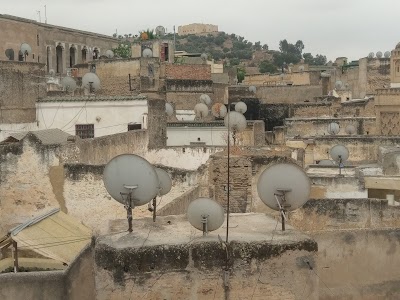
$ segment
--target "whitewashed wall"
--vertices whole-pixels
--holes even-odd
[[[167,127],[167,146],[189,146],[191,142],[205,142],[207,146],[225,146],[227,143],[227,128],[223,127],[203,127],[199,128],[195,127]]]
[[[39,124],[38,130],[53,128],[58,128],[70,134],[75,135],[75,124],[94,124],[94,133],[95,137],[113,134],[117,133],[126,132],[128,127],[128,123],[138,123],[142,124],[142,128],[146,128],[147,124],[144,124],[148,111],[147,100],[97,101],[91,100],[89,101],[81,101],[45,102],[38,102],[36,106]]]
[[[38,130],[38,127],[36,122],[32,122],[34,123],[22,123],[4,124],[0,124],[0,142],[7,138],[8,137],[13,133],[23,132],[28,131],[33,131]]]

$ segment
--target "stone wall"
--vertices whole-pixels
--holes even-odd
[[[165,75],[166,79],[185,80],[211,80],[211,66],[207,64],[202,65],[194,64],[196,65],[180,64],[165,64]]]
[[[157,211],[157,215],[160,216],[176,215],[185,214],[187,213],[187,209],[191,201],[195,200],[195,199],[199,198],[200,194],[199,192],[200,190],[198,186],[195,186],[188,191],[186,192],[182,195],[176,198],[168,204],[163,207]]]
[[[165,101],[156,99],[148,99],[148,131],[148,149],[154,149],[166,147],[167,133],[166,127],[167,123],[167,116],[165,112]]]
[[[36,121],[36,111],[35,104],[38,98],[45,96],[46,90],[44,72],[44,65],[36,63],[15,62],[9,61],[0,61],[0,123],[27,123]]]

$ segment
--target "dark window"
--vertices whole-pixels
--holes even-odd
[[[134,130],[138,130],[142,129],[142,128],[141,124],[128,124],[128,131]]]
[[[21,51],[19,51],[18,60],[20,61],[24,61],[24,56]]]
[[[35,56],[36,55],[32,54],[33,58],[32,56],[33,60],[35,57]]]
[[[37,35],[37,46],[39,46],[39,35]]]
[[[8,49],[5,51],[6,57],[10,60],[14,60],[14,50],[12,49]]]
[[[75,127],[76,135],[83,139],[89,138],[93,138],[94,136],[94,124],[76,124]]]

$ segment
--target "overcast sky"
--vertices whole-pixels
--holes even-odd
[[[305,46],[304,52],[325,54],[330,61],[340,56],[346,56],[351,60],[367,56],[371,52],[392,50],[400,39],[399,29],[400,19],[400,0],[382,0],[378,1],[366,0],[250,0],[239,1],[203,0],[198,1],[184,0],[49,0],[21,0],[14,2],[7,0],[0,0],[1,13],[39,20],[37,11],[41,10],[41,18],[44,23],[44,5],[47,5],[47,23],[111,35],[118,29],[118,34],[130,33],[135,34],[140,30],[163,25],[168,31],[172,31],[174,25],[178,26],[193,23],[209,23],[219,25],[219,30],[240,35],[252,42],[260,41],[269,45],[270,49],[278,49],[279,41],[286,38],[289,42],[294,43],[301,38]]]

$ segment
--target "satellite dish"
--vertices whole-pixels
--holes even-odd
[[[206,104],[208,107],[212,102],[212,101],[209,95],[205,94],[202,94],[200,97],[200,102]]]
[[[383,57],[383,53],[380,51],[379,51],[376,53],[376,57],[380,59],[381,58]]]
[[[349,125],[346,126],[345,131],[348,135],[352,135],[356,133],[356,129],[354,125],[349,124]]]
[[[56,74],[54,69],[50,69],[49,71],[49,75],[52,77],[56,76],[54,75]]]
[[[224,121],[225,126],[234,131],[237,132],[243,131],[247,127],[247,123],[246,119],[243,114],[240,113],[235,111],[231,111],[225,116]]]
[[[165,195],[169,193],[172,187],[172,181],[168,173],[164,170],[159,168],[155,168],[155,170],[157,174],[159,182],[159,189],[158,194],[161,196]]]
[[[68,92],[72,92],[76,90],[77,85],[75,81],[72,77],[64,77],[61,81],[61,85],[62,85],[64,90]]]
[[[223,207],[220,204],[213,200],[208,198],[198,198],[190,203],[188,207],[187,213],[187,217],[190,224],[197,229],[203,231],[203,235],[206,235],[208,231],[212,231],[216,230],[221,227],[225,220]]]
[[[153,51],[151,49],[147,48],[143,50],[142,55],[143,57],[147,58],[151,58],[153,55]]]
[[[247,111],[247,106],[244,102],[240,101],[241,102],[237,102],[235,105],[235,111],[240,113],[243,114]]]
[[[299,70],[302,74],[304,72],[305,68],[302,64],[300,67],[299,65]]]
[[[372,59],[372,57],[373,59],[375,54],[372,52],[370,52],[368,56],[368,58]]]
[[[337,145],[333,147],[332,147],[330,151],[330,155],[333,160],[337,162],[341,163],[345,161],[349,158],[349,152],[347,148],[345,146],[341,145]]]
[[[258,194],[261,200],[270,208],[274,210],[280,211],[282,218],[282,230],[285,231],[286,211],[292,211],[298,209],[308,201],[310,193],[311,187],[310,179],[309,178],[302,168],[294,164],[288,163],[276,163],[264,170],[261,174],[258,180],[257,187]]]
[[[26,43],[22,43],[20,47],[20,50],[21,52],[24,56],[29,55],[32,53],[32,49],[30,45]]]
[[[257,90],[255,86],[249,86],[249,91],[252,93],[256,93],[256,89]]]
[[[386,51],[384,54],[385,59],[386,58],[390,58],[391,54],[390,51]]]
[[[333,166],[335,165],[334,161],[327,159],[322,159],[324,160],[320,160],[318,164],[318,165],[323,166]]]
[[[227,112],[227,109],[225,105],[221,103],[216,103],[212,106],[211,111],[214,117],[218,118],[222,118],[226,116]]]
[[[201,55],[201,59],[204,61],[206,61],[208,59],[208,55],[206,53],[202,53]]]
[[[207,117],[209,112],[207,105],[203,103],[199,103],[195,105],[194,110],[196,117],[201,119]]]
[[[165,109],[166,113],[168,116],[172,116],[174,112],[173,106],[169,103],[166,103],[165,105]]]
[[[284,74],[283,72],[280,76],[281,80],[285,79],[284,78]]]
[[[105,54],[107,57],[108,58],[113,58],[114,56],[114,52],[111,50],[107,50],[105,53]]]
[[[162,26],[157,26],[155,32],[156,30],[156,35],[160,36],[164,36],[166,32],[165,28]]]
[[[88,72],[90,73],[86,73],[82,78],[82,87],[87,88],[91,93],[100,89],[100,80],[98,76],[94,73]]]
[[[341,90],[343,88],[343,84],[342,81],[338,80],[335,82],[335,89],[337,90]]]
[[[329,124],[327,130],[330,135],[336,135],[338,132],[339,134],[340,128],[339,124],[338,124],[334,122],[333,122]]]

